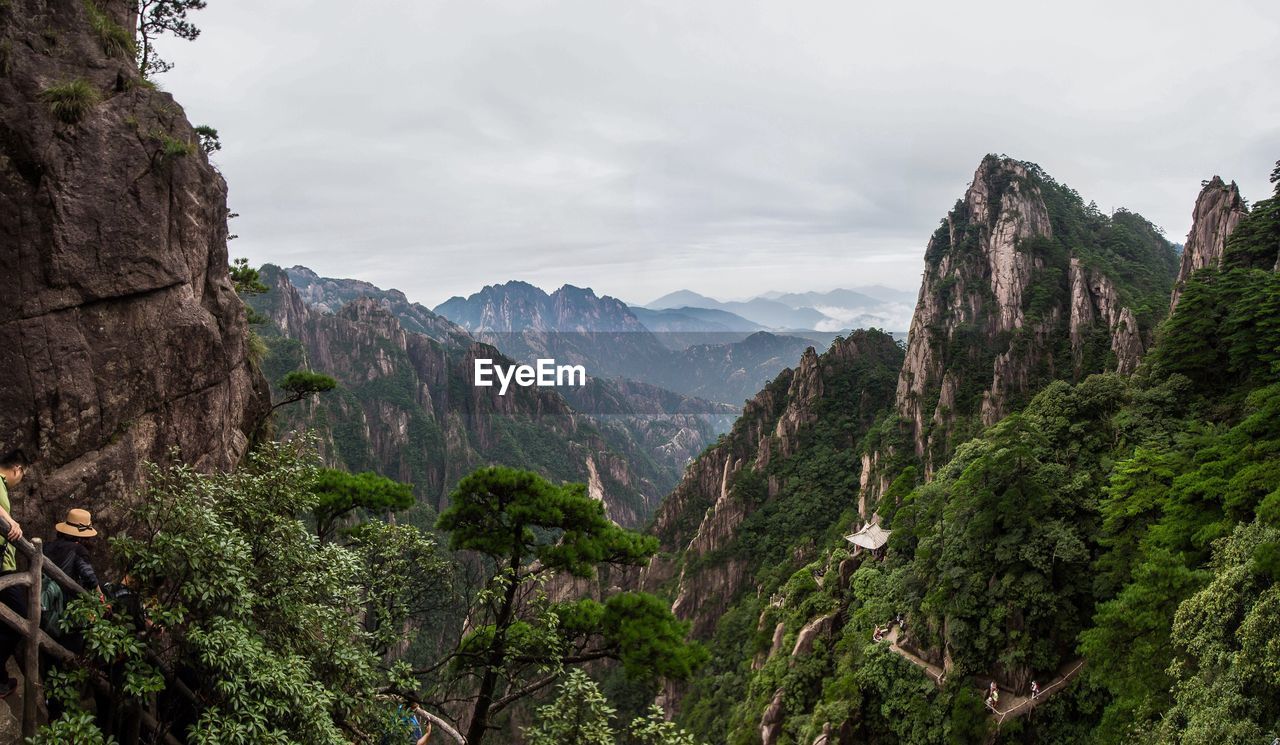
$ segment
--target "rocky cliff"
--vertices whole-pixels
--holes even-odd
[[[662,553],[650,563],[645,579],[647,588],[669,592],[676,615],[693,622],[694,635],[705,636],[713,630],[719,617],[739,593],[750,590],[756,570],[772,562],[783,569],[804,556],[805,548],[832,526],[855,497],[859,466],[856,453],[861,439],[891,394],[903,353],[889,335],[874,331],[856,331],[820,356],[810,348],[795,367],[786,369],[749,402],[730,433],[696,460],[656,514],[653,529],[661,541]]]
[[[229,468],[241,457],[267,406],[265,383],[246,353],[247,328],[244,309],[228,276],[226,185],[199,148],[196,133],[173,97],[142,82],[129,58],[110,43],[109,31],[125,22],[123,3],[107,3],[99,10],[79,0],[15,0],[0,5],[0,267],[9,285],[0,302],[0,360],[8,378],[0,390],[0,440],[5,447],[21,447],[40,460],[16,504],[17,517],[37,536],[72,505],[89,507],[109,526],[119,521],[102,506],[139,485],[145,461],[162,459],[176,446],[183,459],[203,469]]]
[[[512,387],[505,396],[472,385],[474,359],[482,357],[509,363],[501,352],[468,336],[462,329],[422,307],[406,303],[402,294],[351,280],[318,278],[310,272],[264,267],[263,278],[274,290],[254,300],[255,308],[271,321],[264,333],[272,350],[265,364],[273,380],[294,369],[307,368],[335,376],[341,387],[317,401],[281,411],[283,429],[312,427],[322,435],[324,455],[331,463],[355,470],[371,470],[413,484],[421,500],[436,510],[446,504],[448,492],[467,472],[488,462],[535,469],[554,479],[584,482],[614,520],[629,527],[644,524],[662,496],[675,484],[686,462],[706,445],[721,420],[732,416],[732,409],[643,385],[593,379],[582,389],[565,389],[573,405],[557,391]],[[291,283],[295,275],[306,285],[301,291]],[[410,323],[423,331],[407,330]]]
[[[1176,260],[1170,245],[1147,220],[1123,210],[1106,217],[1034,165],[991,155],[978,166],[972,184],[931,238],[925,251],[925,271],[895,398],[895,412],[907,429],[912,447],[930,474],[958,444],[1019,406],[1039,385],[1056,378],[1076,379],[1104,369],[1132,373],[1150,342],[1153,327],[1163,314]]]
[[[1229,236],[1247,212],[1236,183],[1225,184],[1220,177],[1216,176],[1204,183],[1193,210],[1193,223],[1184,245],[1179,272],[1172,293],[1171,310],[1176,307],[1183,286],[1192,273],[1203,268],[1220,266]]]

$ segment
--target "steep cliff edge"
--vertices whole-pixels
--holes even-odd
[[[1219,267],[1230,235],[1247,212],[1236,183],[1226,184],[1216,175],[1204,184],[1193,209],[1193,223],[1184,246],[1179,272],[1172,292],[1171,311],[1176,307],[1183,288],[1190,276],[1197,270],[1208,267]]]
[[[863,516],[875,512],[891,534],[883,557],[852,556],[841,530],[857,517],[850,494],[837,506],[818,501],[844,485],[832,478],[840,462],[822,452],[836,410],[824,409],[802,429],[801,445],[783,460],[776,455],[785,446],[751,447],[791,406],[793,374],[760,395],[727,440],[694,465],[660,513],[656,529],[668,553],[648,567],[650,583],[675,600],[713,653],[689,684],[667,688],[663,700],[675,719],[699,738],[736,743],[924,742],[940,736],[959,742],[1065,737],[1073,741],[1123,739],[1124,732],[1176,732],[1222,666],[1205,662],[1203,627],[1228,641],[1211,643],[1243,660],[1241,643],[1267,579],[1231,596],[1232,613],[1221,613],[1223,587],[1250,584],[1254,575],[1222,569],[1220,550],[1265,521],[1274,533],[1280,166],[1272,173],[1277,195],[1255,203],[1226,240],[1221,260],[1189,279],[1173,314],[1152,343],[1176,264],[1163,239],[1139,216],[1118,212],[1106,218],[1026,163],[1008,171],[1015,188],[989,170],[931,242],[927,268],[937,296],[922,299],[941,330],[941,343],[912,346],[919,359],[942,359],[932,385],[937,399],[923,408],[926,431],[936,411],[962,412],[951,420],[954,441],[967,426],[980,431],[951,454],[930,451],[938,466],[931,479],[921,473],[912,431],[886,399],[884,416],[849,445],[861,458],[836,478],[859,480]],[[1046,706],[1009,727],[1012,717],[989,717],[982,700],[993,681],[1002,690],[1000,712],[1026,700],[1033,680]],[[1229,692],[1270,723],[1276,717],[1273,692],[1244,687]],[[773,495],[777,468],[794,463],[783,491],[806,484],[818,510]],[[983,428],[996,382],[1004,384],[1008,412],[994,425]],[[1007,212],[987,234],[973,217],[985,204]],[[772,522],[761,532],[757,518],[773,503],[797,519]],[[1201,711],[1206,732],[1222,719],[1216,693]],[[999,233],[1021,236],[1012,252],[988,244]],[[825,379],[817,401],[850,401]],[[1068,687],[1071,670],[1096,682]],[[1260,566],[1276,539],[1258,549],[1252,560]],[[1191,634],[1184,631],[1189,618],[1203,619]],[[891,644],[875,630],[892,625]],[[769,464],[757,473],[755,463],[765,453]],[[1047,364],[1025,367],[1029,354]]]
[[[915,453],[929,475],[958,444],[1018,407],[1037,387],[1055,378],[1075,379],[1104,369],[1132,373],[1165,310],[1176,261],[1172,247],[1147,220],[1123,210],[1106,217],[1072,190],[1057,183],[1034,164],[988,155],[977,168],[972,184],[930,239],[925,254],[925,271],[895,398],[895,412],[906,428]]]
[[[819,545],[823,536],[854,519],[849,509],[857,490],[859,464],[856,453],[863,436],[891,394],[903,353],[889,335],[874,331],[856,331],[820,355],[810,348],[794,368],[785,370],[750,402],[728,435],[696,460],[656,514],[653,531],[659,537],[663,551],[650,564],[644,581],[651,590],[667,589],[677,616],[692,621],[695,636],[709,635],[720,616],[739,593],[772,584],[754,575],[765,566],[772,577],[803,558],[807,546]]]
[[[0,364],[8,377],[0,390],[0,439],[5,447],[21,447],[40,461],[16,503],[16,515],[33,535],[42,533],[71,506],[88,506],[110,527],[118,518],[102,511],[105,502],[138,486],[146,460],[163,460],[171,447],[202,470],[228,468],[240,459],[268,404],[265,382],[247,356],[245,312],[228,276],[226,184],[201,151],[191,125],[171,96],[143,83],[126,57],[109,55],[83,1],[13,0],[0,6],[0,265],[9,287],[0,299]],[[107,23],[124,24],[124,4],[108,4],[104,10]]]

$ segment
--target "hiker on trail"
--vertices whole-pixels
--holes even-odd
[[[91,513],[82,509],[70,509],[65,520],[54,525],[57,537],[44,548],[46,560],[56,565],[73,580],[86,590],[97,595],[98,599],[105,604],[105,599],[95,570],[90,560],[85,542],[98,534],[92,523]],[[85,646],[84,634],[78,630],[62,631],[57,621],[71,594],[59,591],[56,596],[61,599],[46,606],[42,618],[42,627],[64,647],[77,655],[83,653]],[[47,701],[51,719],[59,717],[64,707],[58,697],[51,696]],[[41,659],[42,667],[42,678],[48,679],[48,672],[61,664],[46,653]],[[60,586],[46,575],[44,582],[46,590],[55,589],[61,590]]]
[[[44,548],[46,559],[54,563],[73,580],[90,593],[94,593],[104,605],[106,600],[96,572],[90,560],[85,542],[99,534],[92,524],[91,513],[83,509],[70,509],[65,520],[54,525],[58,536]],[[83,651],[83,636],[77,632],[63,634],[54,629],[49,632],[57,638],[67,649],[78,654]]]
[[[1040,695],[1040,690],[1037,682],[1033,680],[1031,683],[1031,698],[1035,699]]]
[[[873,642],[878,642],[882,641],[884,634],[883,630],[879,625],[875,625],[873,633]]]
[[[44,548],[45,555],[69,576],[87,590],[96,593],[100,599],[105,599],[95,569],[90,561],[85,541],[99,535],[92,523],[91,513],[83,509],[70,509],[65,520],[54,525],[58,536]]]
[[[989,697],[994,705],[999,703],[999,688],[994,680],[990,683],[989,692]]]
[[[22,538],[23,532],[17,520],[13,518],[9,489],[18,486],[25,476],[29,463],[25,455],[19,448],[5,453],[0,459],[0,515],[10,527],[0,539],[3,555],[0,564],[0,575],[17,571],[15,542]],[[23,636],[6,623],[0,622],[0,698],[6,697],[16,689],[17,681],[3,673],[9,659],[13,656]],[[22,617],[27,617],[27,588],[23,586],[12,586],[0,591],[0,602]]]

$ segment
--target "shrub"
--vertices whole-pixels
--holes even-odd
[[[48,104],[53,115],[64,123],[73,124],[80,122],[100,99],[98,91],[88,82],[83,79],[75,79],[45,89],[41,98]]]
[[[132,59],[136,56],[136,48],[132,34],[114,21],[108,16],[91,0],[86,0],[85,5],[91,27],[97,36],[104,53],[110,57],[120,57]]]
[[[222,149],[218,133],[216,129],[207,125],[200,125],[194,128],[200,142],[200,147],[207,155]]]
[[[164,132],[158,132],[155,136],[161,144],[160,157],[162,161],[193,155],[198,150],[195,142],[175,138]]]

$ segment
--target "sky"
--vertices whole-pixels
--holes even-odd
[[[1280,154],[1280,3],[1260,1],[1009,3],[699,0],[508,0],[396,0],[213,0],[190,18],[203,30],[195,42],[163,39],[158,50],[177,66],[158,80],[184,106],[192,122],[217,127],[224,148],[213,159],[229,183],[234,255],[397,288],[428,306],[514,278],[551,290],[568,282],[640,304],[682,287],[721,299],[741,299],[768,291],[810,291],[879,283],[908,290],[918,286],[927,238],[967,186],[982,156],[992,151],[1035,162],[1105,210],[1126,206],[1153,221],[1176,243],[1185,239],[1200,182],[1216,174],[1237,182],[1250,201],[1269,196],[1268,174]]]

